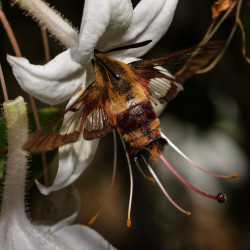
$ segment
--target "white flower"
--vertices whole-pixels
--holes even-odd
[[[167,30],[172,20],[178,0],[141,0],[133,10],[130,0],[86,0],[79,35],[79,39],[74,42],[65,42],[67,39],[67,29],[62,29],[63,37],[60,41],[67,46],[72,43],[74,46],[60,54],[44,66],[30,64],[27,59],[8,56],[8,60],[13,70],[14,75],[23,89],[30,94],[42,101],[49,104],[58,104],[72,97],[81,86],[84,90],[87,85],[92,82],[94,77],[91,63],[90,62],[95,48],[101,51],[105,51],[119,46],[150,40],[154,41],[148,45],[134,49],[112,52],[112,57],[127,63],[136,60],[152,48]],[[92,159],[97,147],[98,140],[90,141],[85,141],[81,136],[80,140],[76,143],[63,147],[59,151],[59,167],[57,175],[53,185],[48,188],[39,185],[41,192],[47,194],[52,191],[59,189],[73,182],[85,169],[89,164]],[[63,23],[53,25],[53,15],[49,16],[49,11],[43,11],[47,7],[43,5],[39,15],[32,9],[30,11],[40,21],[44,24],[48,21],[47,28],[49,29],[52,22],[53,31],[55,36],[55,28],[57,26],[59,34]],[[29,10],[26,2],[36,2],[36,5],[32,4],[30,8],[35,7],[39,9],[39,0],[17,0],[20,6]],[[41,18],[41,13],[47,14],[46,18]],[[68,30],[68,36],[75,33]],[[75,35],[70,37],[71,41]]]
[[[85,226],[77,225],[67,225],[77,216],[74,214],[53,226],[39,226],[31,223],[26,214],[24,200],[27,165],[27,155],[21,148],[23,144],[27,139],[28,135],[28,128],[27,113],[25,103],[22,97],[19,97],[15,100],[4,104],[4,110],[7,122],[8,134],[8,157],[2,204],[2,209],[0,219],[0,249],[7,250],[51,250],[90,249],[113,249],[113,247],[95,231]]]

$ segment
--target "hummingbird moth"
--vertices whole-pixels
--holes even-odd
[[[24,145],[24,149],[31,152],[38,152],[50,150],[66,144],[76,142],[81,135],[87,140],[92,140],[107,135],[114,127],[124,139],[128,146],[128,152],[133,157],[142,156],[146,161],[156,163],[167,142],[161,135],[160,122],[154,110],[152,103],[156,103],[156,99],[161,103],[170,102],[183,87],[184,81],[202,68],[220,51],[223,45],[219,42],[211,42],[205,45],[195,47],[187,49],[161,57],[136,61],[126,64],[111,57],[109,54],[115,51],[125,49],[130,49],[142,46],[146,46],[150,41],[146,41],[141,43],[121,47],[104,52],[95,50],[92,62],[95,77],[93,81],[72,105],[49,122],[49,124],[32,135]]]

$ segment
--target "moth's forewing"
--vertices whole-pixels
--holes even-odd
[[[175,74],[175,80],[180,83],[184,83],[188,78],[192,76],[198,71],[206,66],[211,60],[217,56],[224,46],[226,44],[223,42],[211,42],[207,44],[202,46],[199,46],[191,52],[191,54],[187,61],[183,66],[183,67],[178,70]]]
[[[129,64],[135,73],[140,79],[139,83],[145,87],[147,87],[152,96],[155,97],[162,103],[171,101],[182,88],[182,84],[190,77],[205,66],[217,55],[224,45],[224,42],[211,42],[207,44],[187,49],[176,52],[169,55],[157,58],[151,59],[142,60],[133,62]]]
[[[47,125],[42,128],[38,130],[32,135],[29,138],[25,144],[24,143],[23,149],[30,152],[41,152],[51,150],[62,145],[72,142],[76,141],[78,139],[80,132],[80,130],[75,130],[70,133],[66,134],[60,134],[60,130],[65,112],[61,112],[61,113],[51,120],[49,121]]]
[[[26,143],[24,144],[23,149],[30,152],[41,152],[50,150],[68,143],[75,142],[79,137],[81,129],[81,125],[82,121],[81,117],[82,115],[81,110],[75,109],[74,108],[76,105],[75,103],[71,106],[72,111],[69,110],[61,112],[47,123],[46,125],[29,137]],[[75,118],[77,118],[77,122],[73,122]],[[63,121],[65,116],[65,121]],[[60,132],[61,128],[63,130]]]
[[[48,124],[33,134],[24,145],[22,148],[30,152],[41,152],[51,150],[53,149],[69,143],[72,143],[78,140],[82,131],[84,134],[84,127],[86,127],[86,133],[88,133],[89,137],[98,138],[104,133],[99,134],[95,131],[93,136],[92,134],[94,130],[88,124],[99,124],[99,128],[101,131],[106,123],[100,120],[105,118],[105,116],[90,116],[91,112],[94,113],[96,109],[100,106],[100,93],[103,93],[99,88],[98,84],[95,80],[72,105],[48,122]],[[100,124],[104,124],[102,126]]]

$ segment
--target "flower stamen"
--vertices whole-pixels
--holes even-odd
[[[170,146],[180,155],[186,160],[193,166],[203,172],[212,176],[213,176],[226,179],[233,179],[238,177],[238,174],[233,174],[226,176],[228,175],[221,175],[210,172],[202,168],[196,164],[189,158],[176,146],[175,146],[173,142],[163,134],[161,135],[168,141],[168,145]]]
[[[226,194],[220,192],[216,195],[211,195],[202,191],[198,189],[193,186],[182,177],[170,164],[164,157],[165,156],[161,155],[159,157],[163,162],[169,169],[171,172],[175,174],[177,178],[187,186],[196,192],[203,196],[211,199],[216,200],[220,203],[224,203],[227,199]]]
[[[191,212],[186,210],[185,210],[178,205],[178,204],[173,201],[173,200],[167,192],[163,186],[153,170],[150,165],[145,162],[147,166],[153,177],[162,191],[163,193],[172,204],[179,210],[183,213],[189,216],[190,214],[191,216]]]
[[[146,175],[146,174],[142,169],[137,159],[138,158],[134,158],[134,161],[140,173],[142,174],[144,178],[150,182],[155,183],[155,179]]]
[[[127,223],[127,227],[131,227],[131,208],[132,204],[133,188],[133,177],[131,164],[128,152],[127,151],[125,143],[121,135],[120,135],[123,146],[126,156],[129,170],[130,180],[130,190],[129,201],[128,210]]]
[[[116,176],[117,164],[117,143],[116,134],[115,130],[113,130],[113,134],[114,150],[113,170],[111,182],[109,189],[102,204],[99,209],[93,217],[89,220],[88,225],[91,226],[95,221],[101,212],[105,204],[108,199],[109,198],[114,186],[115,176]]]

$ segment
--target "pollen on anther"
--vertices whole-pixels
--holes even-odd
[[[229,177],[233,179],[238,177],[238,174],[233,174]]]
[[[96,216],[94,216],[89,220],[88,225],[91,226],[93,224],[96,219]]]
[[[148,181],[152,182],[150,183],[155,183],[155,179],[151,177],[148,177]]]
[[[131,227],[131,219],[127,219],[127,227]]]
[[[188,217],[189,215],[190,217],[191,213],[190,211],[186,211],[185,213]]]

